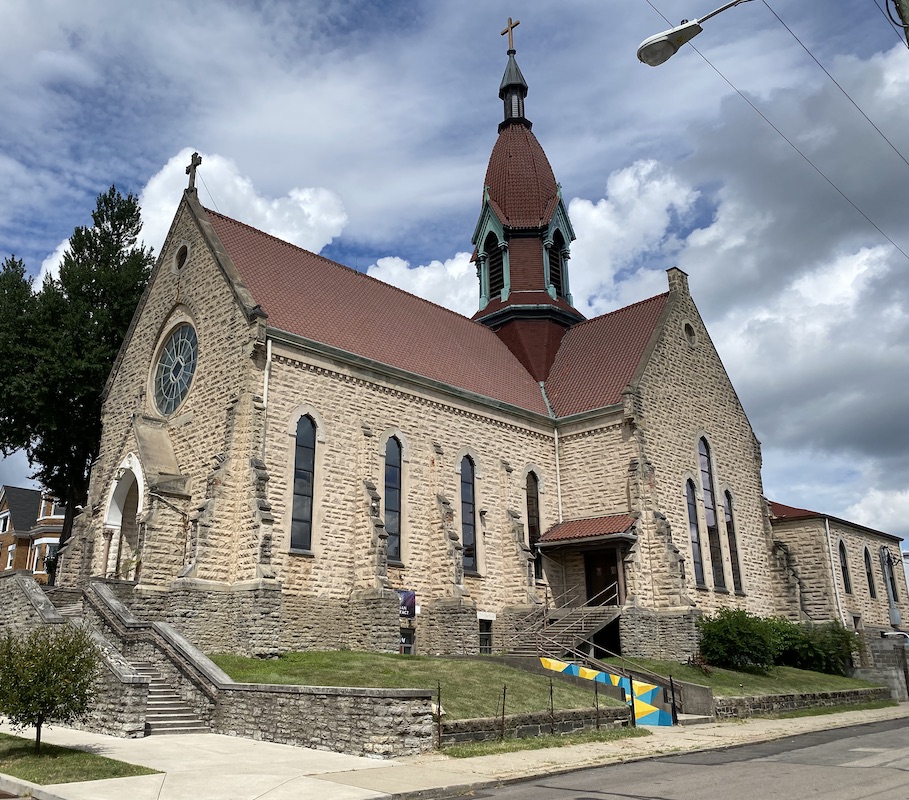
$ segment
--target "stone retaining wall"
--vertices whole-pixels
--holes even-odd
[[[234,684],[221,687],[212,722],[212,730],[219,733],[293,745],[374,757],[398,757],[427,751],[433,748],[431,692],[427,690],[390,690],[245,684]]]
[[[600,708],[598,716],[595,709],[564,710],[553,713],[546,712],[506,715],[504,723],[506,738],[523,738],[554,734],[566,734],[597,729],[599,723],[600,728],[629,726],[630,722],[630,710],[626,707]],[[444,721],[442,727],[442,746],[469,741],[485,741],[498,739],[502,734],[502,719],[497,717]]]
[[[735,697],[716,697],[715,702],[715,715],[717,719],[742,718],[767,715],[808,708],[825,707],[858,704],[882,700],[890,700],[890,690],[884,687],[815,693]]]

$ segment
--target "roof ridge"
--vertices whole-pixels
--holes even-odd
[[[388,288],[448,313],[460,319],[474,324],[486,330],[486,327],[468,317],[439,304],[387,282],[372,276],[367,273],[328,258],[320,254],[302,247],[248,224],[216,211],[203,207],[206,213],[214,215],[228,222],[233,223],[270,239],[286,247],[309,254],[332,266],[339,267],[367,280]]]

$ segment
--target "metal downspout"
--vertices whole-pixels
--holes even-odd
[[[554,452],[556,476],[557,501],[558,521],[560,524],[563,520],[563,515],[560,466],[559,439],[558,430],[556,426],[556,417],[546,393],[544,381],[539,381],[541,393],[550,416],[553,420],[554,444]]]
[[[834,556],[828,518],[825,515],[824,520],[825,531],[828,548],[828,553],[830,560],[832,572],[831,575],[836,604],[841,623],[847,628],[846,621],[843,609],[841,597],[836,585],[837,581],[837,568]]]

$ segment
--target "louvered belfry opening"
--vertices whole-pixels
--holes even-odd
[[[504,286],[504,259],[502,250],[495,235],[491,233],[487,236],[484,246],[485,253],[486,251],[489,284],[489,298],[496,298],[500,296]]]

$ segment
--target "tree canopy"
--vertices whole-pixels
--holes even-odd
[[[44,626],[16,636],[8,630],[0,640],[0,712],[8,717],[14,727],[36,727],[35,753],[39,753],[42,727],[45,722],[69,723],[87,716],[93,698],[100,660],[100,654],[86,629],[69,625]]]
[[[132,193],[124,196],[114,186],[98,197],[91,227],[77,227],[70,239],[57,277],[48,276],[36,291],[22,261],[11,255],[0,266],[0,352],[4,352],[5,373],[0,385],[0,449],[5,455],[23,449],[35,471],[33,477],[68,506],[62,539],[67,539],[75,506],[86,503],[90,465],[97,456],[101,430],[101,403],[104,386],[149,276],[154,259],[151,249],[138,242],[141,225],[139,201]]]

